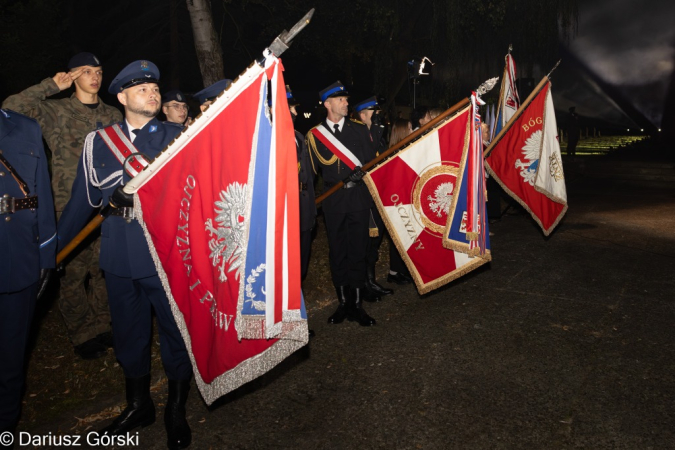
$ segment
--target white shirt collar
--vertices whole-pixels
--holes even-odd
[[[132,130],[137,129],[142,129],[146,126],[144,124],[144,126],[140,128],[133,128],[125,118],[126,125],[129,131],[129,136],[132,143],[133,143],[136,137],[135,133],[132,133]]]
[[[345,121],[345,117],[342,117],[340,121],[336,123],[327,118],[326,117],[326,121],[329,126],[330,131],[333,132],[334,132],[335,127],[333,126],[337,123],[339,131],[342,131]]]

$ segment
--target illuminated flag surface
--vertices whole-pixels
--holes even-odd
[[[549,80],[545,77],[530,97],[530,101],[523,104],[517,113],[486,150],[487,157],[485,161],[486,168],[507,193],[527,209],[542,229],[545,235],[549,235],[562,218],[567,209],[567,197],[560,148],[557,136],[557,128]]]
[[[472,107],[468,106],[451,118],[368,173],[365,180],[395,244],[411,273],[421,295],[441,286],[486,263],[490,258],[489,252],[480,257],[471,257],[467,253],[444,248],[443,242],[448,212],[453,203],[453,199],[462,181],[460,169],[463,158],[467,157],[470,136],[469,131],[472,121]]]
[[[459,163],[459,174],[447,215],[447,220],[443,240],[444,247],[474,256],[490,259],[489,251],[490,247],[485,195],[486,191],[482,151],[483,147],[481,125],[481,120],[478,110],[481,100],[474,92],[471,97],[471,105],[473,112],[473,126],[467,130],[467,145]]]
[[[300,289],[297,166],[293,128],[285,93],[281,61],[268,55],[265,69],[254,64],[244,73],[140,175],[129,184],[136,184],[135,208],[139,216],[177,323],[190,354],[198,386],[207,404],[266,372],[308,341],[308,333],[304,305]]]
[[[493,128],[491,137],[494,138],[506,125],[510,119],[514,116],[520,105],[520,102],[516,85],[516,64],[513,57],[510,53],[505,56],[505,66],[503,74],[497,110],[497,117]]]

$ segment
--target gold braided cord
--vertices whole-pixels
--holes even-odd
[[[327,166],[334,164],[338,160],[337,156],[333,154],[333,156],[329,159],[323,158],[318,150],[313,133],[311,131],[307,135],[307,142],[308,146],[316,156],[320,163]],[[316,168],[315,171],[316,174]]]

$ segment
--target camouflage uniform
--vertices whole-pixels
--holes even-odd
[[[73,93],[70,98],[47,100],[49,96],[57,94],[60,90],[52,78],[47,78],[40,83],[6,99],[2,106],[37,119],[42,129],[43,135],[52,153],[52,186],[55,199],[54,203],[58,219],[71,196],[71,190],[85,138],[88,133],[98,128],[122,121],[122,116],[119,110],[103,103],[100,99],[97,107],[93,109],[82,104]],[[98,266],[98,261],[100,237],[79,252],[69,263],[65,274],[61,281],[59,306],[74,346],[78,345],[91,339],[104,332],[110,331],[110,316],[104,280]],[[85,284],[86,277],[90,277],[87,288]]]

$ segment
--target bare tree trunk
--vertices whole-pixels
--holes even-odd
[[[222,51],[218,37],[214,29],[211,9],[210,0],[187,0],[187,5],[190,16],[192,26],[196,52],[203,80],[204,87],[208,86],[219,80],[224,78],[224,71]]]
[[[170,52],[171,70],[170,79],[171,83],[170,86],[176,88],[180,87],[180,61],[181,63],[179,48],[178,23],[178,18],[177,9],[179,0],[170,0],[169,10],[170,46]]]

